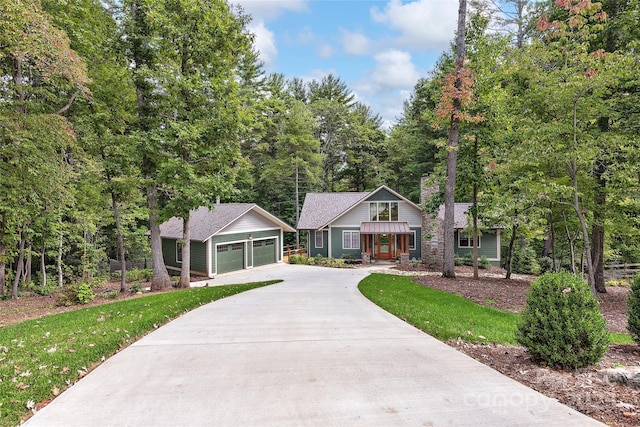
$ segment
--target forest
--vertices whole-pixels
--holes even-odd
[[[604,292],[604,265],[612,263],[640,263],[640,0],[585,0],[470,2],[467,12],[464,65],[458,84],[453,84],[456,45],[442,53],[434,69],[417,82],[399,120],[387,129],[378,113],[362,103],[338,75],[310,81],[265,72],[248,26],[251,17],[238,7],[221,0],[0,0],[0,297],[16,299],[21,291],[49,292],[67,284],[106,275],[110,260],[144,262],[153,267],[152,291],[171,286],[162,258],[158,225],[174,216],[188,224],[190,210],[223,202],[254,202],[294,226],[297,209],[308,191],[366,191],[384,184],[418,203],[421,176],[444,185],[448,153],[457,150],[455,201],[473,202],[479,222],[503,224],[505,264],[525,273],[565,269],[592,275],[595,288]],[[446,142],[453,114],[460,121],[459,144],[453,148]],[[424,209],[431,210],[443,200],[434,200]],[[460,107],[452,114],[451,101]]]

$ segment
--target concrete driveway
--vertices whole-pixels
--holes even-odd
[[[369,273],[366,269],[330,269],[304,266],[281,265],[221,277],[212,281],[219,284],[282,278],[285,282],[244,293],[203,306],[160,328],[108,360],[30,419],[27,426],[426,426],[585,426],[601,424],[504,376],[427,335],[380,309],[361,295],[357,289],[357,283]]]

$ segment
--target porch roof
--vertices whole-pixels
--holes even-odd
[[[411,234],[411,231],[408,222],[400,222],[394,221],[392,222],[361,222],[360,227],[360,234]]]

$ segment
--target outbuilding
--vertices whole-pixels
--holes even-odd
[[[214,277],[219,274],[275,263],[283,262],[283,233],[296,231],[284,222],[255,204],[238,203],[216,204],[213,210],[203,207],[190,212],[191,254],[190,271],[194,274],[210,277]],[[183,219],[174,217],[160,225],[163,253],[165,264],[169,270],[180,270],[182,266],[181,255],[182,251]]]

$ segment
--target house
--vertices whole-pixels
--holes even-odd
[[[274,263],[280,263],[283,259],[283,232],[296,232],[294,229],[256,204],[216,204],[213,210],[203,207],[190,212],[191,254],[191,264],[190,269],[192,273],[208,277],[213,277],[218,274]],[[173,217],[160,226],[164,261],[169,270],[180,270],[182,265],[181,254],[183,230],[183,219]]]
[[[310,258],[317,255],[336,258],[355,258],[388,260],[403,257],[421,259],[422,210],[418,206],[384,185],[370,192],[307,193],[297,226],[298,230],[307,234],[308,252]]]
[[[422,254],[423,263],[430,266],[441,266],[443,261],[444,245],[444,205],[441,205],[435,218],[425,212],[422,225],[426,236],[423,240]],[[460,257],[472,256],[473,248],[472,228],[468,218],[472,203],[454,203],[454,253]],[[500,266],[501,258],[501,226],[489,226],[480,224],[481,234],[478,239],[478,257],[486,256],[492,265]],[[426,186],[424,177],[422,182],[421,201],[422,205],[438,191],[438,185]]]

